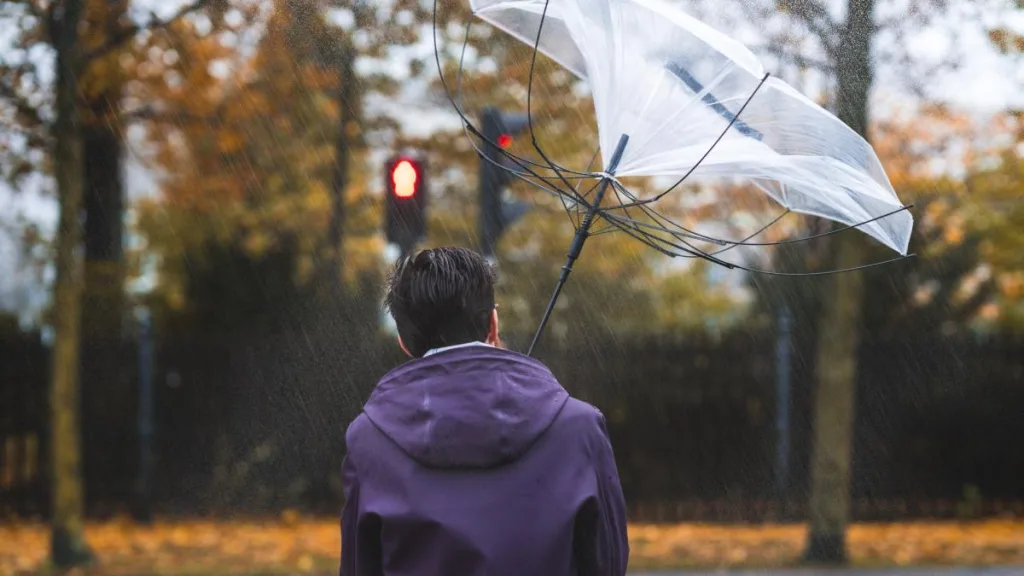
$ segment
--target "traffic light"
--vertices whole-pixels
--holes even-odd
[[[391,157],[385,164],[385,185],[386,235],[388,242],[398,245],[403,254],[410,252],[413,247],[426,236],[426,212],[428,196],[426,177],[426,160],[421,154],[415,152]]]
[[[505,113],[494,107],[487,107],[482,112],[480,132],[484,140],[480,145],[481,153],[479,172],[479,197],[480,217],[478,222],[481,248],[485,256],[493,258],[495,245],[508,227],[524,215],[529,207],[524,203],[505,198],[505,191],[513,176],[508,170],[522,170],[515,163],[510,161],[495,145],[503,150],[509,150],[516,136],[526,131],[529,126],[528,115],[520,113]]]

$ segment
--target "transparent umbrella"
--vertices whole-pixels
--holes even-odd
[[[556,287],[528,353],[533,353],[562,289],[598,219],[669,256],[705,259],[725,267],[769,274],[781,274],[726,260],[722,253],[738,246],[768,246],[781,242],[758,242],[758,236],[790,212],[822,217],[845,226],[827,233],[781,241],[791,244],[856,228],[894,251],[898,256],[875,265],[906,258],[913,225],[912,215],[899,200],[872,146],[843,122],[785,82],[767,73],[755,55],[744,45],[662,0],[469,0],[472,14],[533,48],[528,109],[537,54],[546,55],[587,83],[593,99],[603,168],[575,170],[555,164],[533,137],[539,161],[512,154],[495,142],[481,141],[507,158],[501,164],[541,190],[557,195],[576,216],[576,232]],[[659,203],[689,179],[741,178],[769,196],[783,209],[779,217],[745,239],[729,240],[695,232],[659,211]],[[619,180],[631,176],[672,178],[675,184],[655,191],[633,191]],[[449,94],[470,133],[482,138],[449,88]],[[580,187],[586,179],[595,184]]]

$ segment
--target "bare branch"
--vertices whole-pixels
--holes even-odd
[[[834,72],[835,67],[833,63],[828,61],[805,56],[786,49],[774,42],[770,42],[762,47],[751,47],[755,51],[761,51],[781,60],[797,66],[803,68],[811,69],[830,73]]]
[[[0,3],[0,5],[8,4],[6,5],[24,6],[29,12],[33,16],[44,23],[47,18],[46,12],[43,8],[36,4],[35,0],[7,0]]]
[[[202,123],[207,124],[220,113],[219,109],[208,115],[197,115],[179,111],[169,112],[161,111],[150,105],[146,105],[135,109],[124,111],[120,115],[123,120],[128,122],[135,121],[145,121],[168,124],[180,124],[184,122]]]
[[[830,60],[835,60],[838,53],[838,31],[840,27],[829,14],[824,4],[819,0],[775,0],[777,9],[793,15],[805,25],[811,33],[815,35],[822,44]]]
[[[878,22],[876,29],[891,35],[891,40],[883,44],[878,51],[878,58],[881,63],[886,64],[899,71],[898,80],[916,96],[923,99],[934,99],[937,95],[929,91],[937,86],[936,79],[955,71],[961,66],[961,54],[955,51],[936,62],[925,62],[911,54],[907,47],[910,41],[909,34],[930,25],[939,17],[947,12],[936,9],[931,11],[923,11],[916,21],[917,26],[911,28],[898,16],[883,19]],[[958,27],[950,27],[947,31],[952,46],[961,46],[962,30]]]
[[[0,132],[16,133],[22,136],[26,145],[30,148],[41,149],[48,149],[52,143],[52,139],[49,130],[39,129],[31,129],[19,123],[0,118]]]
[[[12,78],[17,78],[17,74],[10,74],[12,68],[0,68],[4,72],[0,78],[0,98],[7,102],[14,111],[16,120],[27,129],[33,129],[39,127],[45,127],[47,124],[40,114],[38,109],[29,102],[18,90],[16,86],[17,81],[12,82]]]
[[[210,0],[196,0],[184,6],[169,18],[161,19],[153,15],[145,24],[128,26],[114,33],[112,38],[106,43],[85,55],[84,60],[89,61],[102,57],[119,48],[143,31],[152,31],[166,28],[188,15],[206,6]]]

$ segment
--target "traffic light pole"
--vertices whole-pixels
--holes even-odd
[[[480,250],[489,261],[494,262],[497,243],[505,230],[523,216],[528,209],[526,203],[504,200],[503,193],[511,179],[514,166],[510,165],[501,150],[509,146],[513,136],[527,130],[530,121],[526,114],[507,114],[493,107],[483,109],[481,116],[481,135],[483,139],[478,175],[479,201],[480,212],[478,222],[479,242]]]
[[[403,241],[396,244],[398,245],[399,251],[398,261],[400,261],[411,254],[415,246],[414,242]]]

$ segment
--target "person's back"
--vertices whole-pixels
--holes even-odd
[[[493,273],[481,257],[461,249],[441,249],[421,254],[397,267],[389,286],[388,304],[397,323],[403,347],[416,359],[393,370],[380,381],[360,416],[349,426],[343,472],[346,500],[342,525],[342,576],[367,575],[624,575],[628,556],[624,502],[602,415],[594,408],[569,396],[546,367],[531,358],[499,348],[493,300]],[[458,327],[459,309],[484,312]]]

